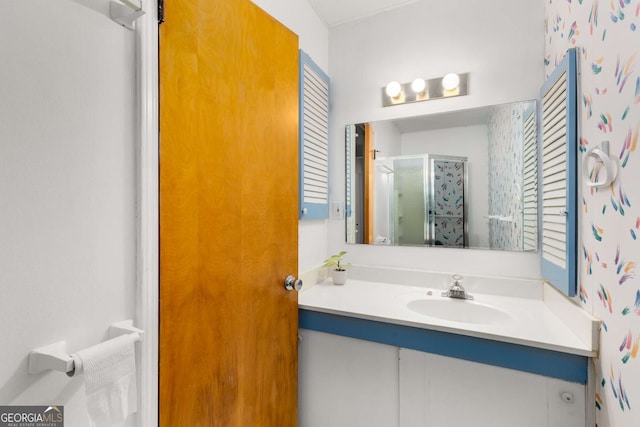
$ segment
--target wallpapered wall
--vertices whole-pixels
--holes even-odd
[[[606,140],[610,141],[610,153],[619,163],[619,176],[610,187],[592,190],[581,185],[580,248],[579,299],[584,308],[603,321],[600,356],[596,361],[596,392],[594,399],[597,427],[623,427],[640,425],[640,358],[638,352],[640,341],[640,280],[637,276],[637,264],[640,260],[640,161],[637,145],[640,128],[640,24],[640,0],[547,0],[545,7],[546,22],[545,43],[545,75],[549,75],[569,47],[577,47],[581,73],[579,84],[579,145],[582,153]]]
[[[488,126],[489,152],[489,205],[490,247],[499,249],[516,250],[523,250],[523,234],[522,197],[515,196],[522,194],[523,182],[523,113],[529,104],[525,102],[519,102],[492,107],[489,117]]]

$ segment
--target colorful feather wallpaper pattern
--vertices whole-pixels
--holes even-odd
[[[579,190],[582,201],[579,236],[582,250],[579,266],[579,290],[577,300],[583,308],[602,320],[599,357],[595,361],[595,369],[598,380],[593,398],[597,427],[624,427],[640,425],[640,288],[640,279],[637,274],[640,257],[640,162],[637,149],[640,128],[640,0],[545,0],[545,47],[544,60],[546,76],[550,74],[569,48],[578,47],[581,74],[579,82],[579,151],[581,156],[604,141],[609,142],[609,154],[618,164],[617,178],[609,187],[596,189],[581,185]],[[599,166],[591,162],[586,175],[595,180],[600,172]]]
[[[523,186],[523,153],[524,115],[526,110],[531,107],[531,103],[527,102],[519,102],[491,107],[488,121],[489,159],[489,212],[492,217],[501,217],[508,220],[489,219],[489,239],[491,248],[515,250],[523,250],[523,236],[522,197],[518,196],[514,198],[514,194],[520,194]]]

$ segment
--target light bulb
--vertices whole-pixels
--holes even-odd
[[[457,74],[453,73],[448,73],[450,74],[445,75],[442,80],[442,85],[445,90],[453,90],[457,88],[459,84],[460,80],[459,76]]]
[[[421,78],[417,78],[412,82],[411,86],[412,90],[416,93],[421,93],[425,90],[426,86],[426,83],[424,79]]]
[[[385,90],[387,95],[392,98],[397,98],[401,93],[402,88],[401,87],[400,83],[396,81],[392,81],[386,86],[386,90]]]

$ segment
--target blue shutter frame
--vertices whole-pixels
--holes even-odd
[[[541,249],[541,271],[544,278],[568,296],[575,296],[577,291],[577,254],[578,246],[577,225],[578,221],[577,170],[578,148],[577,133],[577,61],[576,48],[569,50],[542,87],[540,97],[540,146],[539,150],[540,158],[540,165],[539,184],[543,186],[542,171],[543,158],[542,153],[543,99],[545,94],[562,74],[566,72],[567,80],[566,113],[566,153],[567,159],[566,174],[566,266],[563,268],[544,258],[544,253]],[[540,202],[540,228],[541,232],[540,245],[542,250],[542,219],[543,213],[542,202]],[[541,201],[543,196],[541,191],[539,196]]]
[[[327,198],[325,203],[317,203],[305,202],[304,185],[305,179],[304,175],[305,171],[304,161],[305,151],[305,140],[304,136],[305,122],[304,106],[305,102],[304,77],[304,65],[309,67],[329,86],[330,81],[329,77],[304,51],[300,49],[299,54],[299,115],[300,119],[299,128],[299,219],[325,219],[329,217],[329,194],[327,188]],[[329,183],[329,134],[328,111],[327,111],[327,180],[327,187]],[[329,101],[329,94],[327,91],[327,105]]]

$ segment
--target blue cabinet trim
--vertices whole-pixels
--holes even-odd
[[[388,323],[299,309],[299,328],[307,329],[410,349],[522,371],[583,384],[587,384],[588,362],[587,357],[543,349],[438,331]]]

